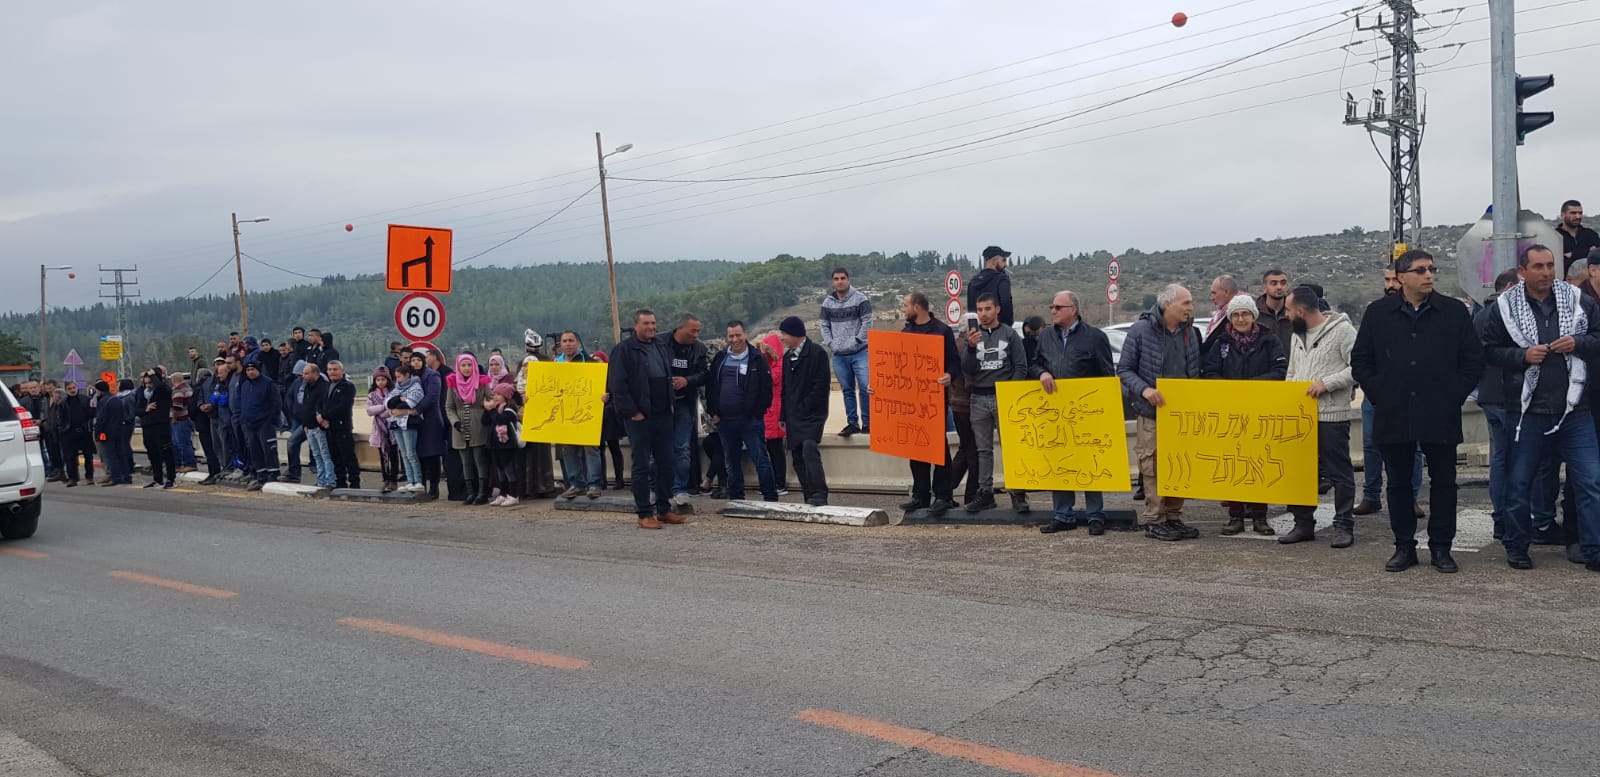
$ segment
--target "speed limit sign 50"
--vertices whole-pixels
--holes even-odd
[[[429,293],[412,293],[401,299],[395,310],[395,324],[402,337],[414,341],[428,341],[438,336],[444,328],[446,319],[444,309],[439,299]]]

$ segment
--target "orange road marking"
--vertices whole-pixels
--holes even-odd
[[[567,670],[580,670],[590,668],[590,663],[585,660],[457,635],[400,624],[377,619],[348,617],[339,620],[340,624],[370,631],[403,637],[427,643],[526,663]]]
[[[231,591],[192,584],[180,581],[151,576],[129,571],[110,571],[107,575],[121,580],[155,586],[216,599],[231,599],[236,597],[237,593]]]
[[[979,744],[937,735],[927,731],[905,727],[829,710],[809,709],[796,714],[795,719],[949,757],[980,764],[1031,777],[1119,777],[1113,774],[1089,768],[1045,760]]]
[[[48,554],[41,552],[20,548],[0,547],[0,554],[32,559],[41,559],[48,558]]]

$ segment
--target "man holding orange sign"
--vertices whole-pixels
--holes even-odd
[[[875,451],[909,459],[913,482],[912,499],[900,506],[908,512],[928,510],[932,517],[940,517],[955,506],[945,425],[946,390],[957,375],[956,345],[952,328],[931,316],[928,297],[918,291],[903,297],[904,330],[898,333],[875,330],[869,334],[871,417],[878,420],[871,427],[871,448]]]

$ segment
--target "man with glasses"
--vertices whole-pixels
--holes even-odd
[[[1063,290],[1056,294],[1050,307],[1052,324],[1042,330],[1037,353],[1030,366],[1029,375],[1039,380],[1043,391],[1051,395],[1057,390],[1056,381],[1079,378],[1112,377],[1115,373],[1109,341],[1104,332],[1084,322],[1079,316],[1079,299],[1073,291]],[[1075,507],[1075,493],[1071,491],[1056,491],[1052,493],[1053,520],[1040,526],[1040,532],[1048,534],[1075,529],[1078,523]],[[1086,521],[1089,535],[1102,535],[1105,530],[1104,500],[1101,492],[1087,491],[1085,495]]]
[[[1427,533],[1432,567],[1449,574],[1459,570],[1450,552],[1456,530],[1456,448],[1462,441],[1462,405],[1475,388],[1484,368],[1483,348],[1465,305],[1434,290],[1437,268],[1433,255],[1421,250],[1409,250],[1396,259],[1395,268],[1402,290],[1370,304],[1365,313],[1351,354],[1353,376],[1363,386],[1375,409],[1373,439],[1381,449],[1387,470],[1390,521],[1397,549],[1384,568],[1393,573],[1418,565],[1415,536],[1418,519],[1410,494],[1413,478],[1411,459],[1420,447],[1431,479],[1431,507]]]

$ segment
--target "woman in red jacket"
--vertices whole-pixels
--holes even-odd
[[[783,375],[783,349],[781,341],[776,333],[769,333],[760,341],[759,348],[771,367],[773,390],[772,402],[764,417],[766,445],[776,479],[779,497],[787,495],[787,471],[783,431],[781,427],[781,414]]]

